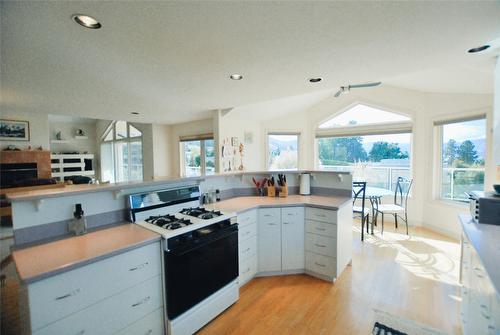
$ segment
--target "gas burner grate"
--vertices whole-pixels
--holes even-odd
[[[222,215],[223,214],[219,211],[213,211],[215,210],[210,211],[205,209],[206,208],[199,207],[196,207],[192,208],[186,208],[182,210],[181,211],[182,214],[195,217],[206,220],[215,218]]]

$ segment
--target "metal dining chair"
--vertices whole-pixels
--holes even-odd
[[[366,197],[365,198],[366,186],[366,182],[353,182],[352,186],[353,198],[353,213],[360,214],[362,223],[361,232],[361,240],[364,241],[364,227],[366,222],[366,232],[369,233],[369,227],[368,225],[369,221],[370,209],[365,207],[365,203]],[[355,206],[356,200],[361,200],[361,206]],[[373,225],[372,228],[373,231]]]
[[[406,233],[408,236],[408,226],[407,207],[408,199],[411,188],[414,179],[409,179],[401,177],[398,177],[394,197],[394,204],[379,204],[375,209],[376,212],[381,214],[381,221],[382,223],[381,232],[383,235],[384,227],[384,214],[394,215],[395,224],[395,228],[398,229],[398,217],[405,222],[406,226]]]

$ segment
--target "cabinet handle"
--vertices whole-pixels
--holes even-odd
[[[248,268],[242,273],[244,274],[248,273],[250,270],[250,268]]]
[[[480,278],[484,278],[484,275],[483,277],[481,268],[475,267],[473,269],[476,276]]]
[[[270,217],[273,215],[268,214],[264,214],[264,217]]]
[[[85,332],[85,329],[82,330],[77,333],[74,334],[76,335],[81,335],[85,334],[86,330]]]
[[[323,248],[327,246],[326,245],[322,245],[318,244],[315,243],[315,246]]]
[[[143,334],[145,335],[149,335],[153,333],[153,331],[154,330],[150,329],[145,333]]]
[[[150,300],[150,296],[148,296],[146,297],[140,301],[136,303],[132,304],[132,307],[135,307],[147,302],[148,301]]]
[[[488,320],[490,319],[490,315],[487,313],[488,307],[486,305],[482,304],[480,306],[480,310],[481,314],[484,318]]]
[[[316,214],[316,216],[324,218],[326,218],[326,215],[324,214]]]
[[[250,246],[249,248],[248,248],[244,251],[247,252],[251,250]]]
[[[316,227],[316,230],[323,231],[327,230],[324,228],[322,228]]]
[[[326,267],[326,265],[316,262],[315,263],[316,265],[322,267]]]
[[[283,222],[283,224],[287,224],[286,225],[291,223],[287,222]]]
[[[294,216],[294,214],[292,213],[288,213],[287,216]]]
[[[137,266],[130,268],[129,271],[135,271],[143,268],[148,265],[149,265],[149,262],[144,262],[146,263],[143,263]]]
[[[276,223],[268,223],[268,225],[276,225]]]
[[[244,235],[246,235],[250,234],[250,231],[246,231]]]
[[[81,288],[77,288],[79,289],[74,290],[71,292],[62,296],[56,297],[55,300],[62,300],[75,295],[81,292]]]

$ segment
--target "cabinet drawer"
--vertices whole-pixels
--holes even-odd
[[[310,207],[306,208],[306,219],[335,224],[337,223],[337,212],[335,211],[316,208],[308,208]]]
[[[269,223],[274,224],[279,224],[281,220],[281,209],[279,208],[266,208],[262,209],[259,209],[259,224],[265,224]]]
[[[335,225],[317,221],[307,220],[306,223],[306,232],[327,236],[335,238],[337,235],[337,226]]]
[[[156,276],[116,295],[99,302],[81,311],[71,315],[34,332],[34,335],[77,334],[101,334],[99,335],[113,334],[124,327],[137,321],[156,310],[162,306],[162,291],[161,287],[162,283],[161,276]]]
[[[243,261],[251,256],[255,255],[257,251],[257,240],[256,236],[254,236],[250,238],[239,242],[239,258],[240,262]]]
[[[305,242],[305,249],[308,251],[323,255],[332,257],[336,257],[336,241],[332,238],[315,234],[306,233]]]
[[[31,325],[33,331],[93,304],[105,298],[116,294],[149,278],[159,275],[161,271],[161,252],[159,243],[155,243],[70,271],[28,285]]]
[[[240,262],[239,269],[239,285],[242,286],[252,278],[254,277],[257,271],[257,259],[256,255],[253,255],[253,256],[249,258],[244,261]]]
[[[256,222],[252,222],[254,223],[247,224],[243,226],[239,226],[239,239],[240,241],[251,237],[256,236],[257,232],[257,226]]]
[[[164,316],[163,308],[160,308],[155,311],[149,314],[143,318],[124,329],[118,332],[117,335],[163,335],[167,332],[164,331]]]
[[[250,210],[245,212],[237,215],[237,221],[240,227],[249,224],[258,222],[257,221],[257,211],[255,210]]]
[[[304,220],[304,208],[302,207],[285,207],[287,208],[282,208],[282,214],[281,212],[283,222],[303,222]]]
[[[335,277],[336,260],[333,258],[309,252],[306,252],[305,259],[306,257],[306,269],[313,272],[326,276],[331,277]]]

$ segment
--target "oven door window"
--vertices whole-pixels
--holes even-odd
[[[238,275],[238,235],[237,230],[224,236],[205,244],[196,247],[182,253],[167,252],[165,259],[167,307],[167,314],[169,319],[173,319],[236,279]]]

